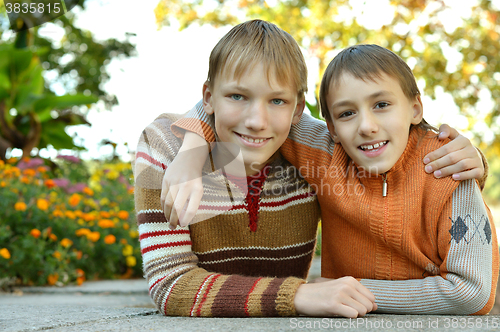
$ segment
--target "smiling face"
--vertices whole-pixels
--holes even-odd
[[[212,89],[206,82],[203,89],[204,110],[209,114],[215,114],[215,125],[220,141],[236,144],[241,150],[247,175],[252,175],[259,172],[266,164],[281,146],[287,138],[291,124],[298,123],[306,102],[298,99],[298,92],[290,85],[279,84],[272,69],[268,74],[263,65],[259,63],[247,68],[237,80],[230,69],[222,73],[215,79]]]
[[[373,174],[381,174],[386,172],[394,166],[405,150],[408,140],[410,124],[419,124],[422,119],[422,104],[419,94],[412,100],[408,99],[403,92],[398,81],[387,74],[382,74],[373,81],[369,79],[364,80],[356,78],[351,73],[344,73],[336,84],[331,85],[326,100],[333,123],[326,123],[336,143],[340,143],[346,152],[358,166]]]

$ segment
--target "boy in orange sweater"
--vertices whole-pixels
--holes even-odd
[[[347,49],[337,56],[325,74],[321,90],[322,115],[327,119],[328,131],[323,123],[304,115],[298,125],[294,126],[281,151],[285,157],[296,166],[316,190],[321,205],[323,218],[322,277],[337,278],[348,275],[356,277],[375,294],[379,312],[408,313],[477,314],[487,313],[493,305],[498,269],[498,249],[496,235],[489,211],[482,200],[479,188],[473,180],[457,182],[450,178],[438,180],[423,171],[421,162],[428,153],[442,146],[429,126],[422,122],[422,105],[419,92],[411,71],[401,59],[388,50],[375,46],[364,45]],[[296,303],[297,311],[307,302]],[[300,288],[295,298],[302,298]]]
[[[442,145],[434,129],[423,120],[423,109],[419,91],[412,72],[403,60],[389,50],[376,45],[359,45],[345,49],[334,58],[325,72],[320,89],[321,112],[336,145],[325,176],[314,178],[323,214],[329,217],[323,224],[322,261],[322,277],[333,278],[350,275],[361,279],[361,283],[375,294],[379,312],[425,314],[487,314],[494,304],[498,273],[498,247],[495,228],[490,211],[483,201],[478,184],[473,180],[456,182],[449,178],[438,180],[423,171],[421,161],[426,154]],[[284,143],[283,154],[292,164],[305,165],[310,160],[322,161],[317,148],[318,135],[306,135],[297,142]],[[306,134],[313,130],[301,130]],[[307,126],[315,126],[312,121]]]

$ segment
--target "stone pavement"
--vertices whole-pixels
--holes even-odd
[[[204,318],[164,317],[156,311],[147,293],[147,284],[145,280],[114,280],[112,281],[88,281],[81,286],[55,287],[23,287],[12,293],[0,293],[0,331],[12,332],[31,331],[118,331],[122,332],[133,331],[181,331],[185,332],[198,331],[281,331],[308,330],[377,331],[432,331],[451,330],[474,331],[500,331],[500,315],[492,315],[480,317],[444,316],[379,315],[375,314],[368,315],[364,318],[354,319],[337,318],[333,319],[297,317],[291,318]],[[319,261],[315,261],[310,271],[310,280],[319,276]]]

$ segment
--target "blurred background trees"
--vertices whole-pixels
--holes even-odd
[[[135,46],[128,41],[122,42],[115,39],[97,41],[90,32],[80,29],[74,25],[74,15],[71,11],[52,19],[47,9],[42,17],[37,19],[60,27],[62,32],[60,41],[44,34],[40,26],[35,26],[33,15],[16,15],[13,11],[8,18],[0,14],[0,159],[5,160],[7,149],[17,148],[22,150],[24,156],[29,156],[33,149],[45,148],[49,146],[55,149],[82,149],[65,130],[68,126],[84,124],[90,125],[86,119],[86,114],[91,104],[101,101],[109,111],[118,102],[117,98],[103,90],[103,84],[110,79],[106,66],[114,58],[131,57],[135,51]],[[66,5],[72,7],[77,6],[84,8],[85,0],[67,0]],[[5,13],[4,5],[0,10]]]
[[[211,24],[215,26],[234,25],[249,19],[257,18],[271,21],[290,33],[307,52],[319,60],[319,78],[333,57],[343,48],[360,43],[374,43],[388,48],[401,56],[412,68],[424,95],[434,98],[438,92],[450,93],[460,113],[468,119],[466,131],[470,132],[475,144],[485,151],[492,165],[487,191],[491,197],[500,200],[500,190],[495,189],[500,177],[500,166],[497,159],[500,154],[500,60],[500,1],[480,0],[467,2],[471,9],[467,16],[450,18],[448,5],[463,3],[458,1],[426,0],[392,0],[387,8],[389,19],[380,16],[378,25],[373,25],[374,17],[370,17],[371,24],[366,18],[370,15],[370,8],[384,4],[378,1],[338,0],[295,0],[275,1],[253,0],[221,0],[217,1],[197,0],[188,1],[172,0],[160,0],[155,10],[158,26],[178,25],[181,30],[191,25]],[[312,113],[318,115],[313,106]]]

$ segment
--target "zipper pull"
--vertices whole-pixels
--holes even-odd
[[[385,197],[387,196],[387,175],[385,172],[383,175],[383,189],[382,187],[383,191],[382,193],[384,198]]]

